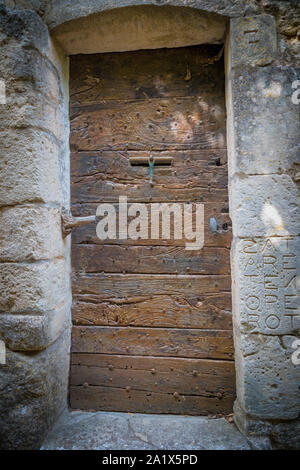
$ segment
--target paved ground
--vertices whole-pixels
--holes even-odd
[[[58,421],[47,438],[41,449],[54,450],[159,450],[238,450],[250,449],[249,445],[246,440],[233,424],[228,423],[225,419],[211,419],[203,417],[190,417],[167,415],[154,415],[100,412],[86,412],[77,411],[64,413]]]

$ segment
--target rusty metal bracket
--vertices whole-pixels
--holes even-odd
[[[61,214],[62,222],[62,230],[63,238],[65,238],[71,233],[73,228],[79,227],[96,221],[96,216],[78,217],[73,217],[69,210],[63,209]]]

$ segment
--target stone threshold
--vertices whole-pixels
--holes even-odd
[[[212,419],[207,417],[199,416],[158,415],[110,412],[99,412],[65,411],[60,417],[50,432],[40,450],[252,450],[248,440],[238,431],[234,424],[230,424],[225,418]]]

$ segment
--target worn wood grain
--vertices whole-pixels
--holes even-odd
[[[230,248],[232,236],[231,227],[232,223],[228,213],[228,202],[224,201],[219,203],[204,203],[204,247],[223,247]],[[161,236],[157,239],[151,239],[151,227],[150,220],[151,208],[150,204],[146,204],[149,221],[148,229],[149,239],[143,239],[133,240],[130,238],[126,239],[113,239],[109,238],[103,241],[98,238],[96,232],[96,226],[99,219],[96,222],[74,229],[72,233],[72,241],[74,245],[85,243],[92,244],[142,245],[161,246],[185,246],[186,240],[184,235],[182,239],[174,239],[174,229],[173,218],[172,216],[170,226],[171,228],[170,239],[163,239]],[[72,204],[72,212],[74,216],[81,216],[96,215],[97,208],[99,204],[76,204]],[[210,218],[215,218],[218,225],[218,232],[212,232],[210,226]],[[119,209],[118,204],[114,204],[117,221],[117,229],[118,231]],[[128,224],[132,218],[128,217]],[[160,220],[160,234],[162,223]]]
[[[140,397],[145,402],[150,393],[166,394],[164,402],[169,407],[168,398],[180,412],[186,412],[187,407],[182,408],[178,405],[185,395],[197,397],[201,396],[208,412],[230,412],[235,396],[235,378],[234,363],[230,361],[192,359],[184,358],[128,356],[93,354],[82,354],[74,353],[72,357],[71,374],[71,396],[90,401],[88,407],[102,409],[113,404],[110,400],[105,400],[106,394],[101,393],[106,389],[114,394],[126,392],[125,398],[126,408],[122,411],[143,411],[140,403],[136,409],[136,402],[128,401],[128,397]],[[79,403],[74,400],[74,406],[80,407]],[[194,406],[199,406],[201,402],[196,401]],[[200,408],[193,410],[197,415]],[[91,394],[93,389],[96,395]],[[189,407],[192,402],[186,403]],[[94,401],[97,393],[98,399]],[[154,404],[151,398],[150,403]]]
[[[150,157],[150,152],[101,152],[91,153],[81,152],[72,154],[71,181],[72,199],[78,202],[91,202],[118,201],[119,196],[127,196],[129,200],[142,201],[173,201],[224,201],[227,196],[227,176],[226,151],[222,150],[215,151],[163,152],[151,152],[154,159],[167,157],[172,158],[172,166],[165,166],[155,165],[153,178],[154,186],[150,187],[149,172],[149,166],[132,166],[129,160]]]
[[[80,327],[74,326],[72,336],[72,352],[110,354],[126,354],[151,356],[167,356],[222,359],[233,359],[233,347],[232,332],[224,330],[177,329],[155,328],[107,327],[82,326]]]
[[[120,196],[126,196],[129,202],[141,202],[145,203],[154,202],[162,203],[183,202],[208,203],[221,201],[226,204],[228,194],[227,187],[209,187],[211,186],[201,187],[205,184],[200,182],[198,187],[186,184],[186,187],[169,187],[166,185],[156,185],[155,180],[157,173],[154,169],[154,186],[150,187],[149,174],[149,170],[145,172],[145,183],[143,187],[123,184],[122,183],[114,184],[102,180],[88,181],[85,186],[83,182],[72,184],[71,190],[73,199],[80,203],[93,203],[114,202],[118,201]]]
[[[221,185],[227,184],[227,159],[226,150],[215,149],[215,150],[165,151],[158,152],[156,151],[147,152],[135,151],[109,151],[71,152],[71,175],[73,183],[82,179],[90,177],[102,179],[117,183],[134,184],[145,184],[145,178],[148,174],[149,167],[139,167],[130,165],[131,160],[137,162],[141,159],[145,160],[151,155],[158,160],[158,164],[155,169],[157,170],[157,184],[173,184],[177,187],[188,183],[198,187],[203,178],[207,184],[217,179]],[[159,166],[159,161],[165,158],[171,160],[170,166]]]
[[[72,146],[79,150],[149,150],[168,150],[195,149],[222,149],[226,148],[225,127],[225,115],[221,102],[214,104],[219,111],[212,111],[212,102],[208,103],[203,97],[199,97],[196,101],[194,97],[168,98],[162,100],[134,101],[117,101],[81,108],[70,116],[70,123]]]
[[[196,415],[225,414],[231,413],[234,400],[232,397],[223,398],[207,397],[203,397],[200,395],[179,395],[158,393],[154,391],[148,392],[136,390],[124,390],[119,388],[95,386],[86,388],[70,386],[70,404],[73,409],[112,411],[144,413]]]
[[[206,45],[177,49],[166,49],[115,54],[100,54],[94,55],[92,60],[90,55],[81,55],[74,57],[70,56],[70,70],[71,78],[70,89],[71,103],[72,107],[85,106],[98,103],[102,100],[115,100],[116,96],[120,99],[126,100],[130,99],[145,100],[152,98],[176,97],[204,95],[213,96],[224,96],[224,64],[222,60],[211,63],[220,52],[222,46],[216,45]],[[187,73],[187,67],[191,73],[190,80],[185,80]]]
[[[226,202],[228,192],[226,186],[221,187],[217,187],[217,180],[211,184],[213,186],[204,185],[204,180],[199,182],[198,187],[187,183],[185,187],[168,186],[167,184],[156,184],[157,171],[154,170],[154,186],[150,187],[149,173],[148,168],[145,172],[145,184],[142,186],[127,185],[124,183],[112,183],[95,178],[95,180],[87,179],[86,184],[82,181],[71,185],[72,199],[82,203],[90,203],[117,202],[120,196],[126,196],[129,202],[141,202],[145,203],[152,202],[166,203],[179,202],[189,202],[202,203],[217,202],[221,201]]]
[[[222,248],[207,247],[196,251],[188,251],[183,247],[159,247],[129,246],[131,247],[112,245],[79,245],[76,250],[76,254],[72,260],[73,269],[78,272],[93,273],[101,272],[118,273],[125,271],[130,273],[151,274],[171,274],[175,273],[184,274],[188,273],[195,274],[230,274],[230,254],[228,249]]]
[[[203,396],[216,396],[220,394],[224,396],[234,396],[235,374],[233,361],[195,359],[183,358],[131,356],[106,355],[98,354],[86,354],[74,353],[72,357],[70,384],[76,386],[86,383],[92,386],[96,385],[125,388],[130,385],[132,389],[149,391],[153,390],[164,393],[199,394]]]
[[[114,298],[102,300],[88,295],[74,295],[73,300],[72,311],[73,323],[77,325],[112,326],[130,326],[188,328],[215,329],[223,329],[232,330],[231,297],[230,292],[221,292],[216,294],[189,295],[183,296],[166,295]]]
[[[88,294],[92,295],[97,299],[124,298],[129,297],[163,295],[186,296],[223,292],[230,292],[231,288],[231,279],[229,275],[162,275],[140,274],[117,274],[95,273],[91,274],[81,273],[73,273],[72,280],[73,293],[83,296]]]

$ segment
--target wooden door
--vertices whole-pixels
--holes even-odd
[[[218,46],[198,46],[186,48],[79,56],[71,57],[71,183],[73,216],[94,215],[99,204],[104,202],[118,204],[119,196],[127,196],[128,202],[204,203],[205,243],[201,250],[187,251],[182,240],[145,239],[101,240],[96,236],[96,223],[75,229],[72,236],[73,300],[73,331],[70,399],[72,408],[80,409],[201,415],[231,412],[235,392],[232,330],[230,260],[231,229],[228,208],[223,59]],[[151,154],[156,158],[166,157],[170,164],[154,166],[154,185],[149,185],[149,166],[133,164],[138,158],[144,159]]]

